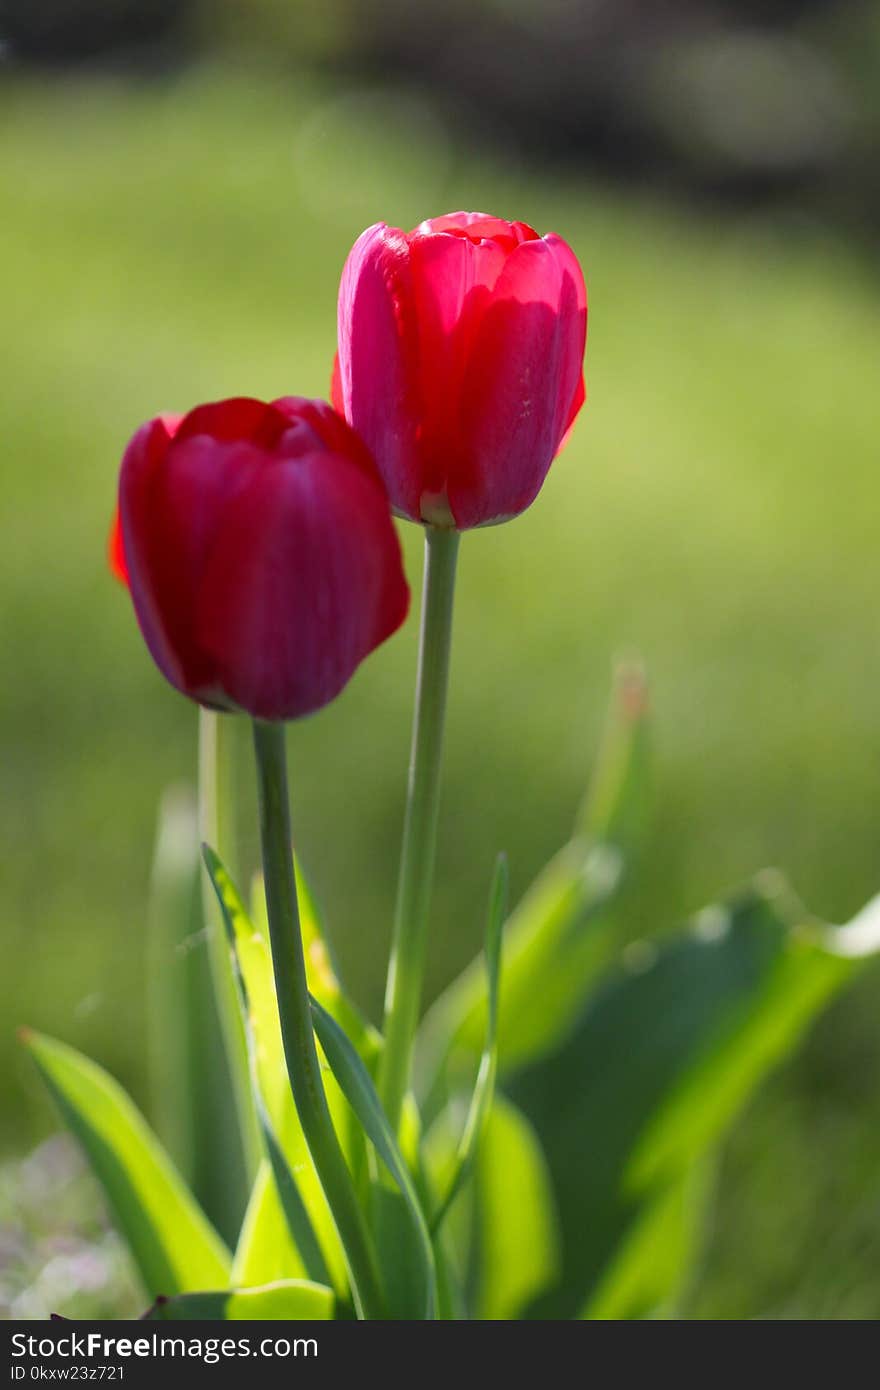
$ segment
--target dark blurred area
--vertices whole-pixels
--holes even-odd
[[[216,53],[280,67],[415,84],[472,131],[474,140],[510,143],[540,159],[576,161],[605,174],[688,193],[748,201],[795,200],[814,213],[866,226],[880,214],[880,1],[871,0],[541,0],[221,0],[0,0],[0,31],[7,68],[23,65],[120,65],[149,74]]]

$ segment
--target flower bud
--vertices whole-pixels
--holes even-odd
[[[178,690],[205,706],[241,710],[264,720],[295,719],[322,707],[340,692],[364,657],[398,628],[408,610],[409,594],[385,489],[366,448],[344,421],[325,403],[290,397],[267,403],[242,397],[198,407],[183,417],[160,417],[142,425],[127,447],[120,472],[118,527],[111,539],[112,567],[127,581],[143,637],[159,669]]]
[[[343,272],[339,296],[337,357],[333,386],[333,403],[365,440],[382,473],[394,510],[409,519],[465,529],[510,519],[531,505],[584,399],[583,366],[587,318],[586,293],[582,272],[573,251],[555,233],[542,237],[523,222],[510,223],[478,213],[459,212],[424,222],[409,234],[381,223],[367,229],[353,246]]]

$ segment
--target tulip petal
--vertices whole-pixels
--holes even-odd
[[[586,345],[588,317],[587,291],[581,266],[571,247],[556,234],[550,233],[544,238],[552,250],[563,272],[564,294],[567,289],[569,280],[574,287],[578,313],[582,317],[580,354],[582,363]],[[573,425],[586,400],[586,388],[583,368],[581,367],[565,426],[564,432],[557,449],[557,454],[564,447],[568,440]]]
[[[126,564],[119,511],[117,504],[113,517],[108,542],[108,562],[112,574],[124,585],[128,585],[128,572]]]
[[[197,622],[198,644],[216,667],[220,684],[232,701],[259,718],[279,720],[304,716],[336,697],[365,656],[399,626],[406,614],[410,595],[402,572],[399,547],[382,486],[351,459],[323,452],[291,460],[280,459],[253,473],[245,489],[223,510],[204,563],[200,587]]]
[[[420,406],[420,515],[425,515],[424,497],[441,497],[446,493],[449,464],[463,450],[459,435],[457,403],[478,324],[506,262],[507,252],[494,240],[471,241],[467,237],[437,233],[426,236],[416,233],[409,238],[415,313],[418,321],[418,374]]]
[[[340,284],[338,322],[338,370],[334,402],[371,449],[379,466],[396,511],[418,520],[420,488],[417,469],[419,408],[417,362],[418,326],[414,318],[411,268],[407,240],[400,230],[377,224],[361,234],[348,256]]]
[[[124,546],[135,609],[147,646],[164,675],[175,687],[207,704],[226,704],[217,686],[215,670],[198,643],[195,627],[195,608],[202,566],[219,506],[245,486],[251,475],[263,465],[264,452],[246,440],[221,441],[204,434],[170,438],[159,422],[154,422],[138,435],[124,458],[119,484]]]
[[[271,449],[287,426],[287,417],[274,403],[270,404],[251,397],[239,397],[200,405],[183,417],[176,434],[178,440],[204,435],[218,442],[245,440]]]
[[[347,423],[341,414],[327,402],[298,397],[283,397],[272,402],[272,407],[287,416],[288,426],[278,440],[276,447],[278,453],[289,459],[324,450],[343,455],[357,462],[377,483],[380,479],[378,469],[363,440]]]
[[[168,622],[161,603],[161,584],[157,572],[155,539],[151,523],[156,475],[163,467],[174,430],[160,417],[146,423],[135,433],[123,456],[119,484],[119,512],[121,547],[125,559],[126,575],[139,624],[147,646],[154,660],[167,679],[179,689],[185,690],[186,682],[183,665],[175,650],[173,625]]]
[[[581,378],[586,328],[586,298],[578,263],[558,237],[522,242],[508,259],[474,337],[464,378],[459,425],[464,446],[449,473],[448,500],[457,525],[463,529],[517,515],[534,500],[571,420]]]
[[[509,223],[501,219],[483,213],[459,211],[423,221],[417,230],[425,234],[447,232],[465,236],[474,241],[491,238],[506,251],[523,241],[539,239],[539,234],[527,224],[522,222]]]

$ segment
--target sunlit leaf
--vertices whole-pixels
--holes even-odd
[[[174,1294],[207,1287],[224,1287],[228,1282],[231,1256],[186,1187],[174,1165],[136,1107],[115,1080],[94,1063],[69,1046],[25,1029],[21,1035],[67,1125],[82,1145],[92,1171],[98,1178],[117,1224],[129,1247],[148,1292]]]
[[[343,989],[338,967],[322,914],[299,859],[294,857],[299,918],[309,991],[337,1021],[352,1041],[371,1071],[381,1050],[382,1038],[357,1007]],[[266,901],[262,875],[254,876],[251,893],[251,919],[255,928],[265,939],[269,940]]]
[[[475,1172],[474,1235],[471,1256],[474,1308],[473,1317],[492,1320],[517,1318],[528,1303],[553,1280],[558,1266],[558,1237],[553,1195],[540,1143],[527,1119],[504,1096],[496,1096],[476,1159]]]
[[[193,1293],[175,1297],[159,1299],[144,1317],[144,1321],[237,1320],[271,1321],[330,1320],[336,1316],[336,1302],[333,1290],[312,1282],[288,1280],[271,1283],[262,1286]]]
[[[209,875],[217,893],[235,958],[247,1033],[251,1070],[258,1101],[258,1111],[279,1202],[286,1217],[289,1234],[312,1281],[331,1284],[342,1294],[347,1288],[346,1265],[335,1224],[312,1162],[296,1112],[286,1069],[268,936],[255,929],[232,882],[216,854],[206,847],[204,853]]]
[[[288,1279],[306,1277],[307,1271],[300,1251],[290,1232],[290,1224],[284,1210],[271,1164],[267,1158],[260,1165],[242,1225],[234,1258],[230,1281],[235,1286],[248,1286]]]
[[[309,991],[337,1021],[355,1046],[371,1073],[375,1075],[382,1044],[381,1035],[365,1017],[343,989],[335,956],[318,903],[297,856],[294,860],[300,925]],[[331,1077],[327,1089],[328,1104],[336,1131],[357,1187],[363,1194],[367,1184],[367,1152],[360,1124]],[[270,941],[265,894],[262,875],[254,877],[251,895],[251,918],[257,931],[266,941]]]
[[[337,1022],[314,998],[312,1008],[315,1030],[329,1066],[370,1141],[399,1188],[420,1256],[421,1293],[420,1300],[425,1318],[433,1318],[436,1313],[436,1280],[432,1242],[416,1188],[381,1104],[372,1079],[362,1059]]]

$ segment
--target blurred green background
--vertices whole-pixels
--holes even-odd
[[[649,113],[638,142],[613,104],[554,116],[536,133],[489,90],[484,121],[477,94],[406,50],[356,44],[345,6],[303,7],[298,48],[275,5],[226,5],[217,49],[204,53],[199,6],[167,7],[167,27],[126,32],[110,56],[23,40],[0,76],[0,287],[3,309],[0,753],[3,892],[0,1057],[2,1152],[17,1157],[56,1126],[13,1037],[23,1021],[65,1038],[99,1059],[142,1099],[145,1093],[144,927],[152,835],[161,790],[194,775],[196,712],[164,685],[143,648],[126,595],[106,574],[105,551],[119,456],[132,429],[147,416],[230,394],[327,394],[339,271],[354,236],[375,219],[410,226],[427,215],[473,206],[562,233],[584,261],[590,296],[586,410],[534,508],[514,524],[464,537],[429,987],[435,993],[476,950],[494,853],[507,849],[517,894],[565,837],[594,755],[614,655],[640,651],[651,673],[658,791],[653,841],[633,904],[632,936],[664,930],[766,864],[781,865],[815,913],[842,922],[880,887],[880,634],[876,625],[880,289],[870,247],[875,207],[861,174],[873,113],[859,104],[859,74],[879,71],[877,6],[791,6],[802,25],[822,23],[859,62],[841,70],[836,155],[822,163],[823,113],[800,161],[756,170],[705,149],[686,156]],[[880,1316],[880,978],[876,971],[823,1020],[800,1057],[765,1087],[726,1145],[708,1247],[686,1311],[695,1318]],[[381,996],[406,773],[416,634],[414,621],[364,667],[336,705],[290,731],[295,828],[354,992],[375,1017]],[[53,6],[0,6],[0,36],[42,12],[50,39]],[[782,7],[767,42],[809,46]],[[421,537],[404,527],[408,574],[418,593]],[[670,92],[689,92],[687,45]],[[735,41],[762,42],[748,14]],[[684,108],[699,135],[702,108],[688,97]],[[779,108],[771,103],[765,131],[780,131]],[[482,7],[487,25],[512,6]]]

